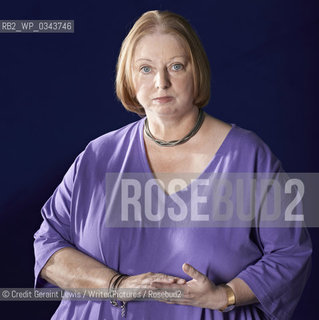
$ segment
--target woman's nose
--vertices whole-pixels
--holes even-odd
[[[158,71],[156,75],[155,84],[157,89],[165,89],[169,88],[171,84],[170,85],[169,75],[167,71],[168,70],[160,70],[162,71]]]

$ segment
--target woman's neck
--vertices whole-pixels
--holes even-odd
[[[155,138],[166,141],[177,140],[182,138],[189,133],[189,131],[193,129],[197,121],[198,117],[198,107],[195,106],[189,110],[189,112],[181,114],[173,114],[162,116],[157,116],[150,112],[146,114],[150,131]]]

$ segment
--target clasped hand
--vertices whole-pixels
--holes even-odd
[[[159,290],[167,289],[172,290],[181,291],[181,297],[165,299],[156,299],[156,300],[170,304],[174,304],[189,305],[203,308],[218,309],[224,305],[225,293],[222,287],[217,286],[204,275],[189,264],[183,264],[183,271],[193,279],[187,281],[181,278],[159,273],[151,273],[151,272],[129,277],[127,278],[121,283],[120,288]]]

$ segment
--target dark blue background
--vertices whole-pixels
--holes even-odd
[[[318,107],[319,4],[318,0],[216,1],[134,1],[124,0],[110,4],[105,1],[22,1],[0,2],[0,19],[75,19],[75,34],[0,34],[1,181],[0,226],[1,260],[0,287],[33,287],[33,234],[41,223],[40,209],[60,181],[69,166],[90,140],[102,134],[138,119],[135,115],[127,112],[116,99],[114,92],[115,65],[121,42],[134,21],[145,11],[152,9],[168,9],[181,14],[189,20],[199,35],[210,59],[212,72],[212,100],[205,110],[223,120],[254,131],[263,138],[282,161],[286,170],[292,172],[318,172]],[[315,319],[318,297],[318,229],[310,229],[314,245],[313,270],[301,301],[296,310],[294,319]],[[11,319],[29,318],[36,319],[48,319],[58,304],[45,302],[23,302],[17,303],[1,302],[0,315],[9,311]]]

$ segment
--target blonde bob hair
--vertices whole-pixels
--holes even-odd
[[[127,110],[134,112],[140,115],[145,115],[144,109],[137,100],[132,79],[132,61],[136,44],[143,36],[151,34],[157,31],[175,35],[181,39],[189,56],[193,69],[194,93],[194,99],[193,103],[200,108],[204,106],[208,103],[210,96],[210,69],[208,59],[204,49],[197,35],[185,18],[172,12],[155,10],[144,13],[135,23],[123,42],[121,48],[118,59],[116,70],[116,93],[118,98]]]

